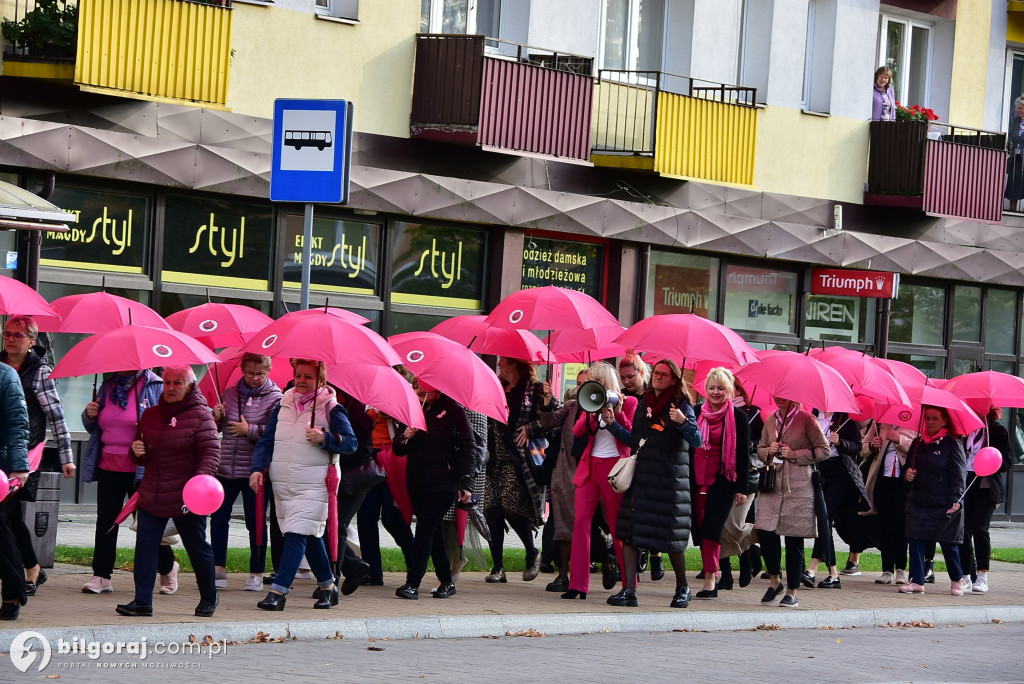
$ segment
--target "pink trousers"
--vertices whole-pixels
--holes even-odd
[[[590,462],[590,472],[584,484],[576,487],[575,493],[574,524],[570,561],[570,588],[585,593],[589,592],[591,535],[593,518],[599,504],[603,504],[605,514],[614,543],[614,547],[619,566],[623,569],[622,544],[615,537],[615,527],[623,495],[614,492],[607,480],[608,474],[618,459],[614,458],[593,458]]]

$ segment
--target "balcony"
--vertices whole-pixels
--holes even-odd
[[[869,145],[868,189],[864,197],[865,205],[899,206],[917,209],[932,214],[995,222],[1001,222],[1006,174],[1005,134],[945,124],[913,121],[877,122],[869,123]]]
[[[223,108],[227,101],[231,46],[232,12],[229,0],[78,0],[76,9],[74,0],[15,0],[15,20],[40,10],[51,15],[66,6],[70,11],[56,18],[63,31],[54,51],[54,41],[28,38],[15,42],[4,57],[4,75],[33,78],[55,78],[72,81],[82,89],[119,96],[219,108]]]
[[[655,71],[600,70],[598,74],[592,159],[595,165],[649,170],[664,176],[748,186],[753,186],[757,131],[756,89],[707,82]]]
[[[15,0],[12,13],[5,14],[2,24],[2,31],[7,43],[4,47],[3,66],[4,75],[65,82],[69,83],[73,80],[77,33],[78,8],[75,0]]]
[[[592,62],[589,58],[500,41],[479,35],[418,34],[417,41],[410,137],[475,145],[494,151],[557,158],[564,161],[588,163],[593,91]]]

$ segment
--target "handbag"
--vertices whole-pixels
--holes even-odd
[[[342,470],[340,480],[340,491],[345,497],[353,498],[364,494],[387,479],[387,473],[375,459],[370,459],[356,466]]]
[[[619,459],[613,466],[608,476],[608,481],[614,492],[622,494],[626,492],[632,484],[636,466],[637,454],[633,454],[628,457]]]
[[[758,485],[758,491],[763,493],[772,492],[776,484],[778,467],[772,463],[759,470]]]
[[[20,487],[16,494],[17,500],[24,502],[36,502],[41,478],[40,470],[34,470],[29,473],[24,486]]]

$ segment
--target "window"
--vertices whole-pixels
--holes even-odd
[[[954,289],[954,303],[952,337],[954,341],[972,342],[977,343],[981,341],[981,287],[958,285]]]
[[[798,273],[773,268],[728,265],[726,269],[724,325],[736,330],[745,330],[775,333],[795,333]]]
[[[868,343],[874,338],[874,317],[875,300],[868,298],[827,295],[807,295],[805,307],[805,322],[804,339],[829,342]]]
[[[420,30],[424,33],[467,34],[480,34],[494,38],[499,38],[500,28],[501,0],[422,0]]]
[[[893,85],[897,99],[900,103],[908,105],[916,104],[927,105],[929,98],[930,59],[932,48],[932,29],[930,25],[903,18],[882,14],[881,21],[879,64],[889,67],[893,73]]]
[[[604,11],[601,63],[603,69],[659,71],[662,63],[665,11],[665,0],[605,0]]]
[[[719,260],[715,258],[675,252],[651,250],[645,315],[692,313],[713,320],[717,317],[717,307]]]
[[[774,0],[744,0],[742,11],[740,45],[738,64],[737,84],[757,88],[757,103],[767,103],[768,82],[772,29],[772,19],[774,11]]]
[[[945,315],[945,288],[924,285],[904,284],[900,286],[899,296],[892,301],[891,310],[889,338],[891,342],[930,345],[943,345],[943,323]],[[942,371],[935,377],[942,377]]]
[[[830,112],[833,59],[833,46],[835,41],[836,7],[835,0],[811,0],[808,5],[807,29],[802,100],[803,108],[808,111],[826,113]]]
[[[358,0],[315,0],[315,6],[318,11],[318,16],[324,16],[332,18],[343,19],[354,21],[358,21]]]

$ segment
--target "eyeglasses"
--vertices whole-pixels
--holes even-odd
[[[668,378],[672,376],[671,372],[656,371],[652,372],[652,377],[657,378]]]
[[[260,372],[252,371],[245,371],[243,374],[245,377],[253,379],[263,378],[267,377],[268,373],[264,371],[258,371]]]
[[[13,332],[4,330],[3,335],[4,339],[9,339],[19,341],[26,339],[28,336],[20,332]]]

